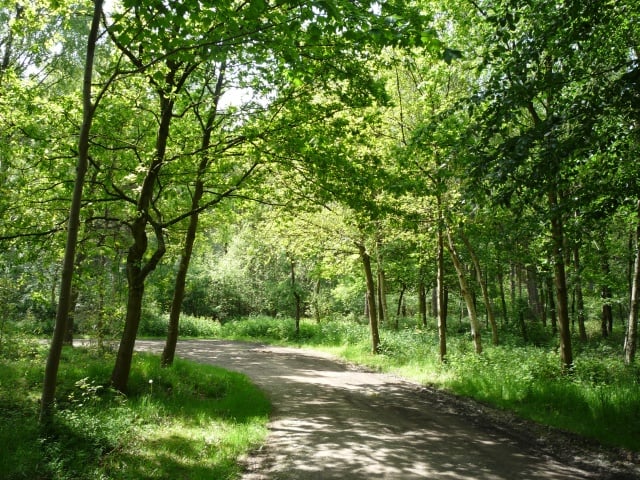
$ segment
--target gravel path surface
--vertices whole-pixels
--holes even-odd
[[[345,364],[328,355],[312,351],[227,341],[187,340],[178,343],[177,356],[219,366],[246,374],[269,395],[274,407],[267,445],[246,460],[247,471],[242,480],[352,480],[393,479],[508,480],[631,479],[640,478],[637,467],[591,445],[585,446],[572,437],[542,429],[476,403],[382,374],[368,372]],[[137,341],[136,348],[160,352],[164,343],[157,341]]]

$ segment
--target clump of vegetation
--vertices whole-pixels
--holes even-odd
[[[397,331],[391,324],[384,324],[381,333],[381,354],[371,355],[367,324],[336,320],[319,323],[307,320],[302,323],[299,336],[295,336],[293,319],[251,318],[223,324],[220,334],[226,337],[321,348],[334,353],[351,362],[362,364],[381,371],[391,372],[462,395],[471,397],[499,408],[511,410],[526,418],[596,439],[606,445],[640,451],[640,427],[636,420],[640,414],[640,406],[636,400],[640,379],[640,367],[623,365],[620,337],[616,335],[601,340],[594,332],[589,342],[582,344],[575,340],[580,347],[573,370],[567,375],[558,359],[556,340],[550,334],[544,343],[541,336],[531,343],[523,343],[521,338],[507,329],[502,332],[501,346],[490,345],[490,332],[485,331],[485,349],[481,355],[475,354],[467,332],[449,336],[447,363],[441,364],[438,359],[438,340],[435,326],[417,328],[414,321],[404,320]]]
[[[4,479],[40,478],[44,479],[149,478],[234,478],[239,474],[238,458],[263,441],[270,407],[267,398],[242,375],[177,359],[171,368],[161,370],[157,356],[136,353],[128,395],[122,395],[109,388],[106,383],[113,360],[112,353],[95,349],[69,348],[64,350],[57,395],[57,413],[52,424],[45,430],[37,424],[38,404],[46,349],[37,343],[15,340],[5,344],[0,360],[0,444],[7,447],[0,449],[0,471]]]

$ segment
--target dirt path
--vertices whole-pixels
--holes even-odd
[[[180,341],[177,352],[179,356],[244,373],[269,394],[274,407],[267,446],[247,461],[247,472],[242,480],[361,480],[384,479],[517,480],[622,479],[640,478],[627,466],[614,465],[596,451],[563,451],[561,457],[550,453],[554,446],[522,426],[511,421],[496,423],[486,417],[487,411],[484,407],[386,375],[366,372],[346,365],[327,355],[311,351],[233,342],[231,341]],[[161,351],[162,342],[137,341],[138,349]]]

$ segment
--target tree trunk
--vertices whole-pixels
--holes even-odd
[[[528,303],[530,311],[535,319],[538,320],[542,317],[542,307],[538,290],[537,273],[535,267],[532,265],[527,265],[526,270],[526,283],[528,298]]]
[[[610,266],[607,252],[603,249],[601,253],[601,266],[604,277],[604,282],[601,287],[601,297],[603,302],[601,316],[601,329],[603,338],[607,338],[612,331],[613,319],[611,301],[612,293],[609,284]]]
[[[204,193],[204,176],[210,164],[210,155],[208,151],[211,145],[211,138],[213,126],[217,116],[219,100],[221,96],[226,70],[226,64],[224,60],[220,66],[213,96],[213,106],[206,119],[201,144],[201,149],[204,153],[198,168],[196,182],[191,202],[191,209],[192,213],[189,218],[189,223],[185,237],[184,244],[174,285],[174,292],[170,312],[167,336],[161,359],[161,365],[165,367],[173,365],[179,332],[179,325],[181,310],[185,294],[186,280],[197,232],[199,220],[198,210]]]
[[[435,318],[439,317],[438,316],[438,304],[439,306],[438,297],[438,288],[436,283],[436,287],[431,290],[431,298],[432,316]]]
[[[575,282],[575,286],[574,290],[576,299],[577,315],[579,334],[580,341],[587,341],[587,335],[585,325],[585,312],[583,294],[581,283],[581,270],[582,270],[580,261],[579,246],[576,245],[573,252],[574,256]]]
[[[399,328],[399,320],[400,316],[404,316],[404,310],[403,306],[404,294],[406,290],[407,286],[403,281],[401,285],[397,307],[397,311],[395,323],[395,329],[398,330]]]
[[[111,377],[111,384],[117,390],[124,393],[127,389],[134,348],[142,312],[142,307],[146,278],[154,270],[164,254],[166,249],[161,226],[154,225],[155,237],[158,244],[154,252],[147,262],[143,262],[147,249],[146,220],[144,216],[139,216],[132,226],[132,230],[135,240],[134,244],[130,247],[126,263],[128,287],[127,309],[124,328]]]
[[[564,240],[563,225],[558,203],[557,193],[553,188],[549,193],[549,204],[551,215],[552,245],[552,249],[554,264],[555,284],[557,299],[558,320],[560,339],[560,356],[563,368],[567,372],[571,370],[573,366],[573,359],[568,309],[568,302],[565,267],[563,254]]]
[[[180,315],[185,293],[187,276],[196,236],[199,217],[198,213],[193,213],[190,217],[183,248],[174,284],[174,290],[169,317],[166,342],[161,357],[161,366],[166,367],[173,365],[179,332],[179,325]],[[197,208],[203,191],[203,182],[198,180],[192,200],[192,208]]]
[[[441,199],[439,195],[437,198],[438,214],[438,222],[437,239],[438,243],[437,254],[437,278],[436,282],[437,300],[437,322],[439,341],[439,358],[442,363],[446,362],[447,347],[446,338],[447,299],[445,294],[444,275],[444,242],[443,235],[444,221],[442,211]]]
[[[55,326],[45,370],[41,402],[40,423],[49,423],[52,417],[57,377],[71,298],[72,283],[78,234],[80,226],[80,214],[84,181],[88,167],[89,151],[89,137],[96,105],[92,105],[92,82],[95,51],[102,10],[103,0],[95,0],[92,21],[88,38],[83,83],[83,119],[79,135],[77,166],[68,223],[65,250],[62,269],[60,290],[57,308]]]
[[[423,278],[421,277],[418,284],[418,294],[419,308],[419,312],[421,323],[425,328],[427,325],[427,309],[426,288],[425,283]]]
[[[517,291],[516,284],[517,286],[516,278],[517,274],[516,273],[517,270],[515,262],[510,262],[509,285],[511,306],[512,318],[516,318],[519,316],[519,312],[520,308],[517,304]]]
[[[544,282],[540,290],[540,298],[542,306],[542,315],[541,319],[543,327],[546,329],[548,322],[548,310],[549,312],[548,303],[548,286]]]
[[[145,262],[145,257],[148,249],[147,226],[150,221],[150,212],[155,186],[164,161],[172,118],[174,100],[160,91],[160,100],[161,114],[156,143],[156,150],[155,157],[148,169],[139,196],[137,206],[137,216],[130,226],[133,242],[128,251],[126,266],[127,271],[128,293],[127,310],[124,329],[111,378],[112,387],[121,392],[126,392],[130,371],[134,347],[142,311],[142,303],[146,278],[156,267],[165,252],[164,238],[161,224],[153,224],[157,244],[156,249],[150,258]]]
[[[546,279],[547,289],[547,293],[549,308],[549,313],[552,330],[552,332],[555,336],[558,330],[558,321],[554,290],[553,277],[549,274]]]
[[[632,284],[630,298],[630,309],[626,335],[624,348],[625,362],[628,366],[634,362],[637,348],[637,343],[638,317],[640,302],[640,200],[638,200],[637,206],[638,222],[636,226],[635,243],[635,257],[632,280]]]
[[[321,283],[321,279],[318,278],[315,284],[313,294],[314,292],[313,301],[313,307],[314,315],[316,323],[320,324],[321,318],[319,303],[319,298]]]
[[[469,253],[473,263],[477,280],[480,285],[487,314],[487,318],[491,328],[492,334],[492,345],[498,345],[499,343],[498,330],[492,306],[490,300],[487,285],[487,283],[483,277],[479,260],[467,237],[461,232],[461,237]]]
[[[465,277],[465,272],[454,244],[452,238],[450,231],[447,228],[448,247],[457,275],[461,290],[461,293],[466,305],[470,320],[471,333],[475,348],[475,352],[478,354],[482,353],[482,342],[480,332],[480,328],[472,295]]]
[[[300,333],[301,305],[301,298],[297,288],[295,270],[295,263],[292,259],[290,262],[290,269],[291,287],[294,298],[295,306],[295,331],[297,337]]]
[[[371,265],[371,259],[363,244],[357,244],[359,252],[363,265],[365,276],[367,290],[366,297],[366,302],[369,320],[373,354],[378,354],[380,342],[378,327],[378,320],[376,310],[376,300],[375,296],[376,292],[374,280]]]
[[[380,322],[387,321],[389,320],[388,315],[388,310],[386,296],[386,284],[385,273],[380,264],[379,266],[378,275],[377,294],[378,292],[379,318]]]
[[[508,313],[505,294],[504,283],[504,277],[501,266],[499,264],[498,269],[498,275],[499,293],[501,302],[502,318],[503,325],[508,324]]]

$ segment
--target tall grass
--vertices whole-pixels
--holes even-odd
[[[568,375],[562,371],[555,337],[540,326],[530,344],[525,343],[520,336],[509,331],[501,332],[502,345],[491,346],[489,332],[485,332],[483,355],[476,355],[467,332],[449,332],[447,364],[438,362],[438,340],[435,328],[418,328],[414,322],[405,322],[398,331],[385,324],[381,331],[380,355],[371,355],[368,326],[361,321],[339,319],[317,323],[306,320],[301,325],[300,334],[296,336],[293,320],[253,317],[223,324],[217,335],[229,338],[281,343],[299,346],[310,346],[330,351],[348,360],[382,371],[392,372],[425,384],[435,385],[461,395],[468,396],[499,408],[514,411],[526,418],[593,438],[606,445],[640,451],[640,367],[624,365],[621,353],[622,338],[614,336],[606,340],[594,335],[583,345],[575,338],[575,364],[572,374]]]
[[[36,423],[45,352],[39,345],[25,343],[0,358],[0,479],[119,479],[148,478],[233,479],[239,476],[238,458],[265,439],[269,407],[268,399],[243,376],[209,366],[177,360],[172,368],[161,369],[157,357],[136,353],[127,397],[105,387],[113,360],[111,353],[87,349],[64,349],[57,393],[57,411],[53,426],[45,432]]]

